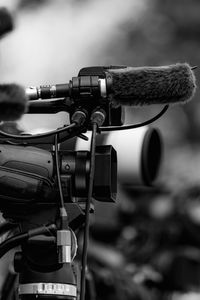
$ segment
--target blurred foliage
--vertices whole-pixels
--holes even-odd
[[[122,188],[119,198],[118,217],[116,217],[116,212],[111,212],[106,224],[110,225],[111,218],[113,232],[108,231],[114,249],[124,254],[126,269],[135,285],[144,286],[144,292],[147,288],[152,299],[195,299],[199,296],[200,278],[200,161],[200,117],[199,88],[192,102],[184,106],[174,107],[160,120],[156,124],[161,130],[164,136],[165,150],[164,168],[159,180],[160,190],[138,190],[134,188]],[[115,40],[108,46],[107,52],[113,53],[112,49],[115,49],[112,59],[120,64],[136,66],[172,64],[178,62],[187,62],[192,66],[200,65],[200,17],[200,2],[196,0],[189,1],[185,0],[168,1],[153,0],[145,15],[136,23],[130,19],[122,25],[124,35],[123,44]],[[127,121],[131,121],[145,118],[157,112],[158,108],[150,107],[150,109],[137,109],[127,110]],[[102,226],[102,235],[98,227],[93,229],[95,238],[108,245],[105,235],[105,226]],[[194,71],[197,79],[197,87],[200,80],[199,68]],[[138,299],[134,296],[127,299]],[[161,292],[156,295],[155,290]],[[194,291],[190,295],[188,291]],[[115,219],[116,227],[113,225]]]
[[[123,191],[127,196],[118,208],[118,213],[115,217],[115,227],[110,228],[108,219],[107,228],[108,234],[103,225],[100,230],[97,224],[92,226],[92,239],[89,256],[91,267],[97,287],[97,291],[100,290],[99,299],[113,299],[112,295],[118,294],[117,299],[141,299],[164,300],[173,295],[174,299],[182,299],[181,294],[183,295],[189,291],[198,291],[200,284],[200,191],[199,185],[192,185],[174,193],[161,187],[160,189],[145,189],[127,188]],[[174,292],[179,292],[179,298],[176,298]],[[108,235],[109,233],[110,241],[108,241]],[[121,294],[117,291],[120,289]]]

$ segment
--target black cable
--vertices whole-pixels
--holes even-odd
[[[51,231],[51,229],[55,230],[56,228],[54,224],[51,224],[53,225],[39,227],[28,231],[28,232],[21,233],[11,237],[0,244],[0,258],[6,254],[7,252],[13,248],[17,247],[19,245],[30,237],[48,232],[49,232],[49,228]]]
[[[55,150],[55,155],[56,169],[57,179],[59,190],[60,198],[60,221],[61,219],[60,229],[66,229],[69,227],[68,220],[68,215],[65,207],[64,200],[63,192],[62,187],[60,172],[59,165],[59,161],[58,144],[58,136],[56,133],[55,138],[55,144],[54,142]]]
[[[88,194],[86,203],[85,214],[85,219],[84,236],[83,243],[82,262],[81,279],[80,296],[80,300],[85,300],[85,281],[86,273],[87,257],[87,253],[89,238],[89,221],[90,205],[92,196],[95,166],[95,152],[96,142],[97,124],[93,123],[92,129],[91,150],[90,164],[89,181]]]
[[[124,130],[133,129],[148,125],[156,121],[157,120],[168,110],[169,106],[170,105],[166,105],[157,115],[150,119],[141,123],[128,125],[122,126],[111,126],[103,127],[99,127],[100,131],[107,131]]]
[[[54,142],[55,150],[55,160],[56,166],[57,180],[59,189],[60,199],[60,208],[64,208],[65,207],[64,204],[64,199],[63,195],[62,186],[60,175],[59,162],[58,145],[58,136],[56,133],[55,138],[55,144]]]
[[[6,254],[7,252],[13,248],[14,248],[21,244],[24,240],[28,239],[29,236],[27,232],[25,233],[21,233],[14,236],[6,240],[2,243],[0,245],[0,258]]]
[[[62,128],[47,132],[48,133],[44,133],[33,135],[15,135],[7,133],[4,132],[0,130],[0,135],[1,135],[8,138],[19,139],[25,140],[26,139],[33,139],[42,138],[57,134],[63,132],[67,131],[72,128],[76,127],[77,125],[76,123],[72,123]]]

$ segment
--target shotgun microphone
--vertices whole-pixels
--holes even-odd
[[[26,88],[26,94],[30,100],[58,98],[67,97],[75,101],[94,101],[95,99],[106,98],[115,106],[122,105],[127,105],[131,106],[138,105],[165,104],[182,103],[188,101],[193,97],[196,88],[195,77],[191,67],[186,63],[178,63],[173,65],[158,67],[91,67],[82,69],[79,73],[84,75],[72,78],[69,83],[63,84]]]
[[[115,106],[123,105],[127,105],[131,106],[138,105],[165,104],[183,103],[191,99],[195,92],[196,87],[195,76],[191,68],[187,63],[183,64],[178,64],[160,67],[137,67],[139,68],[128,67],[117,69],[105,69],[105,78],[100,78],[97,76],[85,76],[73,77],[69,84],[62,84],[51,86],[46,86],[38,88],[29,88],[28,90],[16,84],[4,84],[0,85],[0,121],[13,121],[19,119],[27,110],[28,99],[42,99],[64,97],[68,97],[71,99],[89,101],[96,98],[108,98],[111,103]]]

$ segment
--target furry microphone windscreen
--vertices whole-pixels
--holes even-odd
[[[9,11],[5,8],[4,7],[0,7],[0,38],[14,29],[14,25],[12,16]]]
[[[163,104],[168,104],[184,102],[191,99],[195,92],[196,87],[195,80],[195,76],[188,63],[178,63],[173,65],[158,67],[129,67],[121,69],[109,69],[108,74],[112,76],[112,81],[110,91],[110,100],[115,106],[120,105],[140,105]]]
[[[0,121],[14,121],[19,119],[27,110],[28,101],[27,97],[25,93],[25,89],[22,87],[15,84],[1,84],[0,87]]]

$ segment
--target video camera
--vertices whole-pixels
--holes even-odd
[[[1,132],[0,137],[0,209],[7,221],[6,226],[2,226],[1,232],[14,227],[19,228],[19,233],[11,237],[0,245],[0,257],[13,248],[20,245],[21,251],[16,252],[14,259],[14,270],[19,273],[19,299],[85,299],[85,278],[87,271],[87,247],[89,232],[89,214],[94,211],[93,199],[105,202],[115,202],[117,193],[117,177],[122,184],[143,184],[151,185],[156,178],[160,165],[162,150],[161,138],[158,130],[146,126],[162,115],[166,111],[167,105],[158,116],[140,124],[123,126],[123,109],[110,100],[108,95],[112,90],[113,78],[106,72],[110,71],[126,73],[126,67],[122,66],[102,67],[83,68],[79,73],[77,77],[73,77],[69,84],[36,88],[29,88],[26,92],[30,100],[28,113],[55,113],[62,110],[68,112],[70,116],[70,124],[49,132],[32,135],[23,133],[19,135]],[[80,259],[76,258],[77,248],[76,233],[85,224],[82,257],[82,268],[80,269]],[[70,139],[74,139],[74,149],[68,150],[62,149],[62,143]],[[87,299],[92,299],[90,291],[86,289]]]

